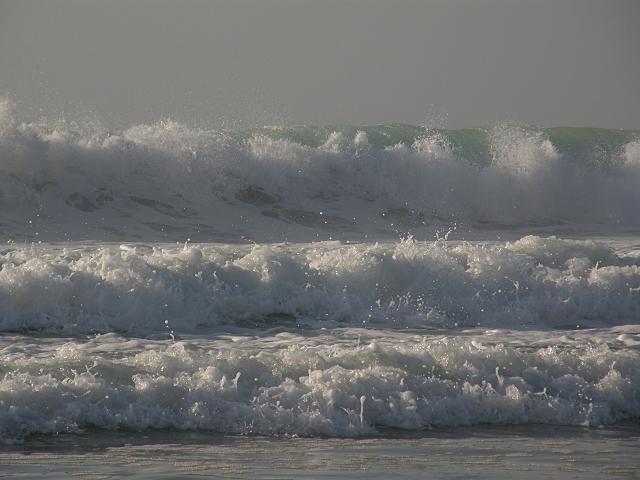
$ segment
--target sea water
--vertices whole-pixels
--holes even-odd
[[[637,132],[590,129],[541,129],[522,125],[453,131],[398,125],[370,127],[278,127],[238,131],[209,131],[165,121],[114,132],[66,121],[26,123],[6,100],[0,108],[0,440],[5,446],[0,456],[7,465],[44,442],[96,442],[115,455],[136,450],[130,445],[167,444],[164,434],[184,440],[195,434],[200,445],[224,440],[254,455],[258,446],[293,451],[318,447],[391,449],[391,455],[432,462],[448,435],[467,454],[486,434],[508,451],[514,435],[523,435],[527,450],[558,439],[537,440],[533,433],[542,424],[581,442],[585,453],[599,428],[613,444],[637,438],[640,403],[640,145]],[[620,454],[621,475],[632,475],[635,455]],[[174,447],[193,453],[193,444]],[[134,435],[122,445],[117,438]]]

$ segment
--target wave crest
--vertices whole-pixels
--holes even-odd
[[[134,126],[120,133],[61,122],[21,123],[8,102],[0,104],[0,205],[5,211],[2,230],[4,238],[89,239],[196,239],[225,240],[249,238],[259,241],[292,239],[363,238],[410,232],[418,235],[455,222],[474,228],[575,223],[631,228],[640,227],[640,150],[634,133],[585,129],[536,129],[503,125],[490,130],[432,131],[409,126],[272,128],[247,131],[214,131],[195,129],[170,121]]]

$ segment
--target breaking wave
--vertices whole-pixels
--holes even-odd
[[[457,337],[409,335],[395,336],[370,330],[346,330],[339,334],[310,336],[286,333],[265,338],[246,336],[221,336],[214,340],[192,339],[172,343],[137,340],[110,334],[87,340],[57,341],[18,337],[0,338],[4,356],[0,371],[7,372],[0,381],[0,442],[13,443],[32,433],[78,432],[88,428],[121,429],[180,429],[268,435],[286,434],[336,436],[373,435],[382,427],[409,430],[467,425],[536,423],[592,426],[640,417],[640,358],[638,350],[620,349],[621,340],[593,342],[593,333],[584,336],[570,335],[542,342],[536,334],[527,334],[528,347],[522,348],[523,339],[510,339],[508,332],[497,332],[496,336],[468,333]],[[618,338],[639,337],[621,329]]]
[[[154,240],[273,241],[386,237],[409,232],[419,234],[454,223],[476,228],[576,223],[630,229],[640,226],[640,142],[635,132],[577,128],[538,129],[518,126],[499,126],[491,129],[437,130],[408,126],[266,128],[242,131],[212,131],[192,128],[170,121],[135,126],[117,133],[68,122],[23,123],[7,101],[0,103],[0,208],[5,212],[0,225],[4,239],[85,240]]]
[[[223,131],[192,128],[169,120],[117,131],[66,121],[24,122],[7,100],[0,105],[0,443],[20,442],[32,434],[76,432],[91,428],[200,430],[249,434],[352,436],[377,434],[390,428],[414,430],[465,425],[539,423],[591,426],[640,419],[640,245],[640,138],[637,132],[579,128],[539,128],[503,125],[488,129],[446,130],[403,125],[278,127]],[[457,228],[468,241],[454,241],[441,232]]]
[[[145,336],[154,333],[203,333],[224,325],[252,328],[308,328],[358,326],[382,328],[456,328],[460,327],[553,328],[588,328],[634,323],[640,316],[640,257],[621,254],[598,242],[529,236],[508,244],[403,241],[396,243],[345,245],[334,242],[317,242],[313,244],[237,246],[230,245],[168,246],[138,244],[117,246],[51,246],[9,247],[0,254],[0,327],[2,331],[60,334],[82,334],[118,332]]]

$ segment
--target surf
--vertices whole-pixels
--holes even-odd
[[[3,209],[1,237],[5,240],[183,241],[189,238],[205,241],[239,242],[391,239],[410,233],[430,239],[436,230],[461,225],[472,235],[473,231],[558,227],[575,224],[606,232],[640,228],[640,188],[640,143],[637,132],[579,128],[542,128],[502,125],[487,129],[446,130],[394,124],[368,127],[278,127],[243,130],[207,130],[165,120],[117,131],[65,121],[25,122],[7,100],[0,104],[0,205]]]

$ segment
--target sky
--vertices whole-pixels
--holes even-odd
[[[398,122],[457,128],[512,122],[550,126],[564,125],[640,129],[640,0],[210,0],[0,0],[0,94],[9,96],[25,115],[87,116],[118,127],[166,117],[202,126],[224,127],[283,124],[374,124]]]

